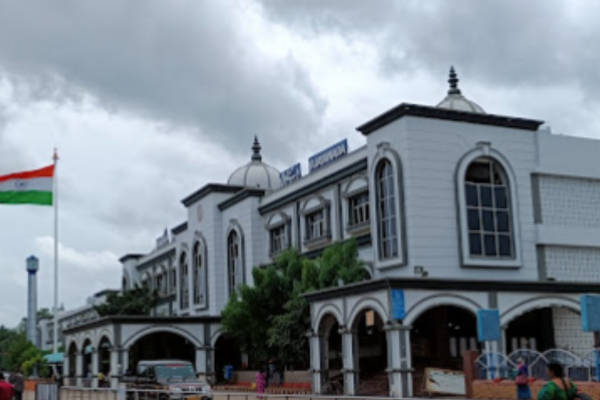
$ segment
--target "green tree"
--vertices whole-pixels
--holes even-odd
[[[144,287],[140,287],[136,285],[133,289],[118,293],[113,293],[109,294],[105,303],[94,306],[95,311],[102,317],[109,316],[131,316],[150,315],[153,309],[157,306],[160,299],[158,292]]]
[[[358,247],[355,240],[337,243],[326,249],[321,257],[315,260],[306,259],[295,249],[284,252],[276,259],[275,263],[264,268],[253,269],[254,287],[242,286],[239,290],[239,295],[232,297],[222,313],[223,330],[240,341],[243,350],[256,360],[265,360],[275,356],[288,366],[306,366],[308,359],[308,342],[306,334],[310,327],[310,319],[309,304],[302,295],[308,292],[368,279],[368,274],[358,256]]]

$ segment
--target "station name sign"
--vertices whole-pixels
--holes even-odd
[[[331,163],[342,157],[348,153],[348,148],[347,139],[345,139],[324,150],[309,158],[309,172],[311,173],[317,170],[322,167]]]
[[[296,163],[296,164],[288,168],[280,173],[280,178],[283,186],[286,186],[298,180],[302,177],[301,168],[301,163]]]

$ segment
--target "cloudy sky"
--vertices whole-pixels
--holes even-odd
[[[445,96],[448,66],[456,66],[464,94],[492,113],[545,119],[557,133],[600,138],[600,115],[597,111],[600,95],[598,2],[540,0],[462,1],[328,0],[209,0],[145,1],[98,0],[8,1],[0,1],[0,174],[49,165],[55,145],[60,152],[60,298],[67,308],[79,307],[91,293],[120,284],[119,257],[128,252],[147,252],[163,229],[184,221],[185,211],[179,200],[208,182],[223,182],[236,167],[248,161],[253,135],[259,135],[266,161],[282,169],[345,137],[354,149],[365,142],[353,128],[402,101],[434,105]],[[25,258],[32,253],[41,257],[40,306],[52,306],[52,212],[51,208],[2,206],[0,212],[0,324],[15,325],[26,312]]]

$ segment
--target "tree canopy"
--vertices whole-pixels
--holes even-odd
[[[36,367],[39,376],[45,377],[49,376],[50,371],[46,364],[44,357],[44,352],[27,340],[25,331],[14,329],[9,329],[5,327],[0,327],[0,371],[12,371],[16,368],[21,368],[26,375],[31,375]]]
[[[254,268],[252,272],[254,280],[254,287],[244,285],[239,288],[237,295],[232,296],[222,314],[222,325],[225,332],[240,341],[243,350],[254,360],[278,359],[288,366],[303,367],[307,365],[309,356],[306,333],[310,328],[310,313],[309,304],[302,295],[308,292],[368,279],[369,275],[358,257],[358,247],[355,240],[344,242],[339,242],[326,249],[320,258],[313,260],[308,259],[294,249],[283,252],[272,265],[262,268]]]
[[[158,292],[144,287],[140,287],[136,285],[133,289],[122,292],[109,294],[105,303],[94,306],[95,311],[102,317],[109,316],[131,316],[150,315],[153,309],[157,306],[160,299]]]

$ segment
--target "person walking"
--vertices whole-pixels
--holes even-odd
[[[547,374],[549,381],[541,390],[538,395],[538,400],[572,400],[578,397],[578,391],[576,386],[571,379],[565,379],[563,366],[557,362],[550,362],[547,367]]]
[[[266,375],[264,371],[264,368],[261,367],[261,368],[256,375],[256,381],[257,397],[258,399],[262,399],[266,389],[267,383]]]
[[[0,372],[0,400],[12,400],[15,394],[14,388],[13,387],[10,383],[5,380],[4,374]]]
[[[517,375],[515,381],[517,388],[517,400],[531,400],[532,397],[531,390],[529,383],[529,373],[528,368],[523,358],[519,358],[517,368]]]
[[[22,400],[23,396],[24,388],[24,377],[19,368],[16,368],[14,373],[10,375],[9,379],[9,383],[13,386],[14,390],[14,396],[15,400]]]

